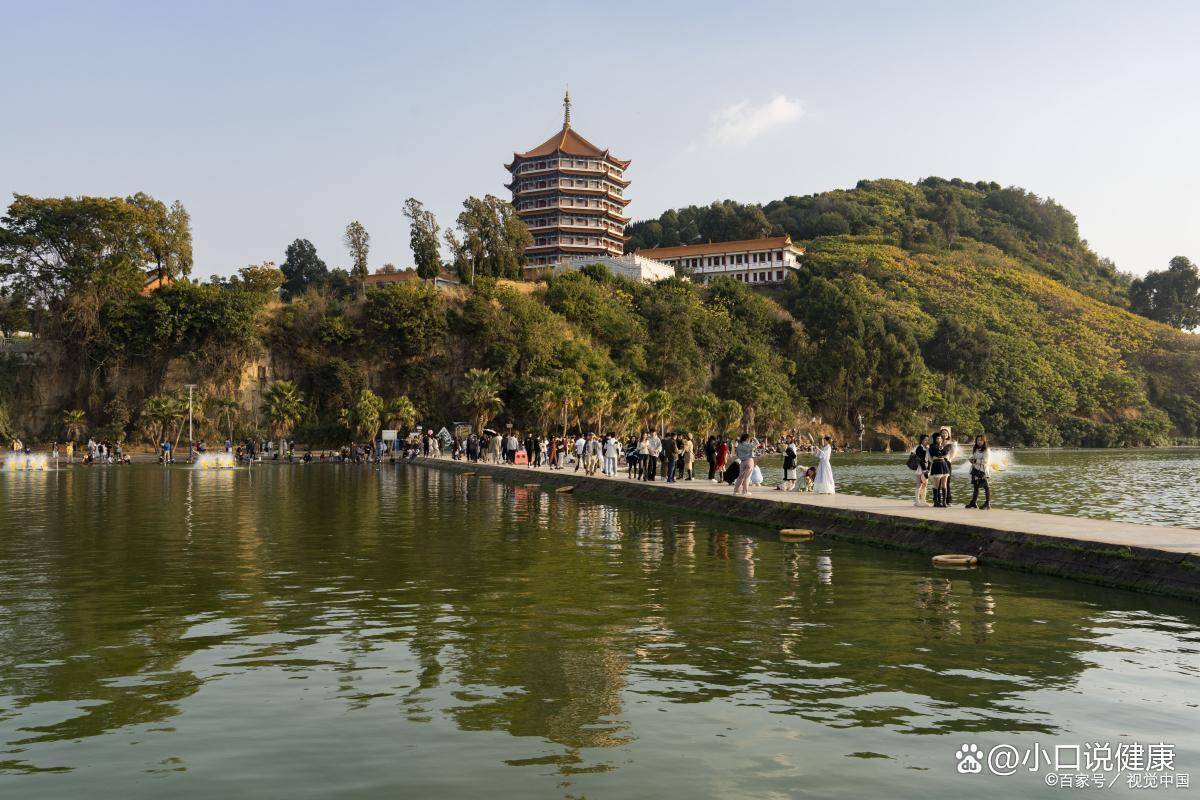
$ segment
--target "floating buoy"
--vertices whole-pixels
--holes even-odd
[[[541,484],[539,483],[526,483],[525,482],[524,487],[529,488],[540,488]]]
[[[564,494],[574,492],[575,487],[572,485],[558,487],[555,491],[558,493],[562,493]]]
[[[490,479],[493,477],[491,475],[483,474],[484,475],[480,475],[476,476],[481,480]]]
[[[814,536],[814,532],[809,529],[783,529],[779,531],[779,536],[782,541],[810,541]]]
[[[464,476],[475,476],[479,473],[475,472],[471,472],[470,471],[461,473]]]
[[[934,566],[949,567],[972,567],[977,566],[978,560],[976,556],[957,554],[934,555],[932,562]]]

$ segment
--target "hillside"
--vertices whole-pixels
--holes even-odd
[[[1002,443],[1025,445],[1139,446],[1200,437],[1200,340],[1104,301],[1123,297],[1124,279],[1080,241],[1070,213],[1021,190],[957,182],[873,181],[851,190],[757,206],[726,204],[674,212],[634,227],[635,240],[650,245],[686,238],[737,238],[785,227],[808,248],[801,271],[767,293],[726,278],[701,286],[678,278],[647,286],[613,278],[599,266],[525,285],[479,275],[474,287],[441,291],[418,280],[369,289],[360,297],[346,280],[318,279],[284,303],[277,299],[283,275],[271,265],[245,268],[233,279],[204,284],[181,278],[147,297],[139,293],[144,270],[163,256],[137,238],[165,213],[151,200],[21,198],[0,230],[0,282],[8,275],[7,313],[30,322],[37,335],[34,358],[0,357],[0,433],[52,439],[82,429],[112,438],[178,436],[185,416],[180,386],[199,383],[196,423],[205,438],[291,431],[302,441],[333,445],[389,427],[473,419],[542,430],[560,427],[625,430],[661,422],[699,432],[749,427],[761,434],[835,432],[852,440],[861,414],[870,444],[895,446],[938,423],[965,434],[983,430]],[[65,229],[76,244],[60,264],[52,247]]]
[[[1109,303],[1125,306],[1128,281],[1110,262],[1098,258],[1080,237],[1075,217],[1061,206],[1017,187],[1002,187],[996,183],[928,178],[916,184],[895,180],[860,181],[854,189],[829,191],[807,196],[792,196],[760,206],[725,201],[706,206],[666,211],[658,220],[637,222],[630,226],[628,249],[704,241],[716,241],[786,233],[801,244],[821,237],[847,235],[872,237],[914,253],[938,253],[972,241],[991,245],[1025,265],[1076,290]]]

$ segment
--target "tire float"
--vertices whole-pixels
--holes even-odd
[[[814,537],[814,532],[809,529],[801,529],[796,528],[792,529],[783,529],[779,531],[779,537],[781,541],[788,542],[800,542],[811,541]]]
[[[976,556],[960,554],[946,554],[942,555],[937,555],[932,558],[932,565],[942,567],[955,567],[959,568],[974,567],[978,565],[978,560]]]
[[[576,488],[572,485],[568,485],[556,488],[556,493],[565,494],[573,493]]]

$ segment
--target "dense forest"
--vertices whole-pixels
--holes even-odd
[[[94,432],[110,438],[179,436],[184,416],[182,385],[198,383],[197,423],[203,437],[290,433],[303,441],[329,445],[412,424],[511,422],[520,428],[622,429],[656,423],[700,432],[750,429],[767,436],[794,429],[855,439],[861,415],[868,445],[896,447],[937,423],[1019,445],[1139,446],[1200,438],[1200,336],[1184,332],[1196,304],[1195,266],[1181,257],[1167,270],[1133,282],[1087,248],[1069,211],[1022,189],[930,178],[917,184],[889,180],[756,206],[728,202],[671,211],[631,227],[631,248],[787,233],[808,250],[801,271],[771,290],[754,290],[729,278],[698,286],[682,276],[653,285],[631,284],[598,267],[530,282],[509,281],[525,236],[502,201],[469,199],[448,241],[462,285],[437,288],[428,279],[365,287],[368,237],[356,222],[346,228],[352,270],[329,270],[306,240],[293,241],[282,264],[248,267],[232,278],[193,282],[187,211],[146,197],[38,199],[18,196],[0,226],[0,330],[33,330],[36,358],[3,355],[0,371],[0,433],[45,439]],[[437,274],[437,222],[416,203],[413,248],[423,276]],[[269,366],[270,383],[246,395],[246,371],[254,364]],[[142,291],[146,274],[174,278],[156,291]]]

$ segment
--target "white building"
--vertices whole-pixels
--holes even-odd
[[[718,276],[727,275],[748,284],[782,283],[789,271],[797,271],[805,249],[792,243],[789,235],[757,239],[719,242],[637,250],[638,255],[661,262],[691,277],[694,282],[705,283]]]
[[[581,256],[574,256],[560,263],[559,270],[578,270],[591,264],[603,264],[612,274],[641,282],[654,282],[668,278],[674,277],[676,273],[674,267],[637,254],[626,254],[619,256],[599,256],[595,255]]]

